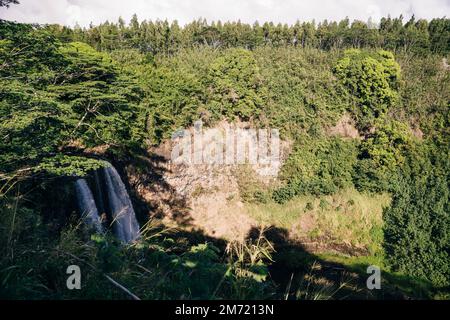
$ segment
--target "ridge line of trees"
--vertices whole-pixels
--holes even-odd
[[[326,50],[352,48],[382,48],[398,52],[411,52],[419,54],[425,54],[430,52],[447,55],[450,50],[450,19],[444,17],[430,20],[417,19],[413,16],[405,23],[402,16],[396,18],[386,17],[382,18],[379,24],[373,23],[370,18],[368,22],[356,20],[352,22],[347,18],[340,21],[304,22],[297,22],[291,25],[271,22],[249,24],[240,22],[209,22],[205,19],[199,19],[187,24],[183,27],[179,25],[177,21],[158,20],[154,21],[146,20],[140,22],[135,14],[128,25],[121,17],[116,23],[107,21],[97,26],[91,24],[87,29],[76,26],[72,28],[55,25],[45,26],[64,42],[79,41],[88,43],[99,50],[111,50],[129,48],[139,49],[143,53],[170,55],[183,48],[206,46],[217,48],[242,47],[250,50],[261,46],[284,47],[311,47]]]

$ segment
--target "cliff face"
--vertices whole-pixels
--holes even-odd
[[[183,162],[173,156],[173,151],[179,141],[173,139],[165,141],[150,151],[154,159],[147,159],[149,168],[153,168],[153,175],[143,175],[132,168],[128,168],[130,183],[134,187],[140,197],[154,209],[151,215],[161,218],[165,224],[192,229],[200,229],[208,235],[229,240],[242,240],[247,236],[251,228],[257,226],[257,222],[247,214],[242,195],[242,185],[250,181],[259,185],[263,188],[268,188],[279,183],[277,175],[280,167],[289,153],[290,143],[286,141],[281,141],[279,162],[275,164],[260,163],[246,164],[233,163],[229,164],[211,163],[196,164]],[[245,123],[230,124],[224,121],[211,128],[204,130],[203,146],[207,148],[212,142],[211,137],[208,137],[208,130],[214,130],[223,133],[231,127],[235,129],[250,129],[249,125]],[[189,128],[187,132],[193,133],[194,128]]]
[[[149,157],[142,158],[140,163],[132,163],[125,169],[131,189],[135,191],[136,204],[143,203],[140,213],[162,221],[165,225],[190,231],[197,230],[208,236],[233,241],[241,241],[247,238],[252,229],[271,226],[284,229],[290,240],[300,243],[309,250],[316,252],[339,252],[357,254],[366,254],[371,248],[372,230],[381,228],[383,208],[389,205],[390,197],[385,194],[370,195],[362,194],[352,188],[341,190],[336,193],[321,196],[307,195],[299,196],[284,204],[275,203],[271,198],[263,198],[269,194],[268,190],[277,189],[282,183],[278,176],[266,174],[274,167],[258,163],[251,164],[189,163],[180,161],[187,153],[173,153],[180,141],[179,137],[163,141],[160,145],[149,150]],[[345,139],[361,139],[350,118],[344,116],[335,128],[330,129],[328,134],[341,136]],[[292,148],[290,142],[281,140],[280,148],[279,167],[283,165]],[[223,132],[230,124],[226,122],[222,122],[209,129]],[[248,123],[237,123],[238,128],[252,128]],[[195,128],[189,128],[185,134],[192,134]],[[207,145],[211,141],[206,138],[202,141]],[[195,154],[195,148],[187,148]]]

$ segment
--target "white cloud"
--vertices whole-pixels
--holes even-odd
[[[20,0],[21,4],[12,6],[8,9],[4,8],[0,9],[0,18],[22,22],[57,23],[72,26],[76,23],[86,27],[91,23],[98,24],[107,20],[116,22],[121,15],[127,22],[135,12],[140,20],[147,19],[155,20],[159,19],[178,20],[182,25],[200,17],[209,20],[239,20],[251,23],[257,20],[261,22],[268,21],[287,23],[293,23],[297,20],[304,21],[314,19],[319,22],[324,19],[333,20],[339,20],[348,16],[351,20],[356,19],[367,21],[370,16],[373,21],[377,21],[383,16],[397,16],[401,14],[408,19],[413,13],[419,18],[428,18],[450,16],[450,0],[321,0],[227,0],[126,0]]]

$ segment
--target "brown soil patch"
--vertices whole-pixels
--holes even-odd
[[[129,180],[140,198],[152,207],[151,215],[161,218],[165,223],[188,229],[202,230],[206,235],[229,240],[242,240],[246,238],[251,229],[257,225],[256,221],[249,217],[241,200],[238,179],[243,179],[235,174],[243,165],[188,164],[171,162],[171,154],[174,144],[170,139],[149,151],[156,160],[149,159],[145,160],[149,172],[147,176],[133,170],[129,169]],[[267,170],[266,166],[255,164],[250,166],[252,178],[257,177],[263,183],[273,183],[277,176],[265,175]],[[281,140],[280,151],[280,165],[287,156],[291,148],[291,143]],[[249,123],[239,122],[231,125],[237,128],[251,128]],[[228,122],[222,121],[213,128],[221,130],[230,126]],[[193,127],[188,130],[193,131]]]
[[[336,125],[332,127],[327,130],[328,135],[333,136],[338,136],[346,138],[357,139],[361,139],[359,132],[356,127],[355,124],[354,120],[351,118],[349,114],[345,113],[339,120],[336,124]]]

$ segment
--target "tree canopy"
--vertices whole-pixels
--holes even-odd
[[[17,0],[0,0],[0,7],[9,7],[11,3],[12,4],[17,4],[20,2]]]

